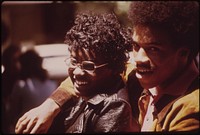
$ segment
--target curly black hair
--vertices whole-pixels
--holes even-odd
[[[125,63],[126,63],[128,59],[127,55],[131,48],[132,44],[131,34],[131,30],[129,29],[122,28],[114,13],[108,13],[100,14],[89,12],[84,12],[86,13],[81,13],[77,15],[75,21],[74,20],[74,25],[66,34],[65,39],[65,43],[69,45],[69,47],[75,49],[80,48],[84,48],[92,50],[96,55],[101,57],[106,60],[107,63],[109,63],[109,67],[112,69],[121,73],[125,68]]]
[[[199,46],[199,3],[196,1],[135,1],[131,3],[128,15],[129,18],[132,22],[134,27],[135,26],[140,24],[145,25],[152,25],[158,27],[159,27],[167,32],[171,35],[171,38],[174,43],[174,47],[179,47],[184,45],[191,49],[192,54],[191,56],[192,60],[197,54],[199,50],[198,48]]]

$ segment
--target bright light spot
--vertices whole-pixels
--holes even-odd
[[[56,57],[44,58],[43,63],[43,68],[45,68],[48,72],[51,77],[67,77],[68,75],[68,68],[65,63],[64,60],[67,58],[64,56],[60,56],[62,57]]]
[[[3,65],[1,65],[1,73],[3,73],[5,69]]]
[[[118,1],[117,4],[117,10],[120,12],[127,12],[129,8],[129,6],[131,2],[132,1]]]
[[[65,44],[44,44],[42,45],[35,45],[34,48],[43,59],[43,68],[47,70],[50,76],[51,77],[55,78],[60,77],[67,77],[68,75],[68,68],[65,63],[64,60],[70,56],[68,49],[68,46]]]
[[[66,44],[51,44],[47,45],[36,45],[34,48],[39,54],[41,57],[58,56],[65,55],[69,55],[68,49]]]

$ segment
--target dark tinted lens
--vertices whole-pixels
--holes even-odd
[[[77,63],[76,59],[72,59],[70,60],[71,66],[76,66],[77,64]]]
[[[82,68],[86,70],[94,70],[95,68],[95,64],[93,62],[87,61],[83,61],[82,64]]]

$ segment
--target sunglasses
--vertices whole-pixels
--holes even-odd
[[[109,64],[107,63],[106,63],[99,65],[95,65],[95,63],[91,61],[83,61],[80,63],[78,63],[76,59],[72,58],[67,58],[65,61],[66,65],[70,67],[71,68],[75,68],[79,67],[81,69],[85,71],[93,72],[97,69],[105,66]]]

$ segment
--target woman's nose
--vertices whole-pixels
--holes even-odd
[[[74,69],[73,74],[76,75],[84,75],[84,73],[85,73],[83,69],[82,70],[80,66],[78,66]]]

